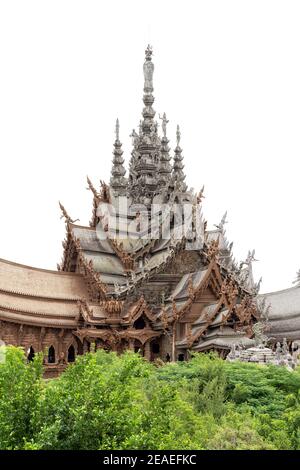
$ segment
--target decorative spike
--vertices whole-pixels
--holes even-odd
[[[200,191],[197,196],[197,204],[201,204],[203,198],[205,198],[204,193],[205,186],[203,185]]]
[[[224,231],[224,227],[227,222],[228,224],[227,217],[227,211],[226,211],[222,218],[220,223],[217,225],[215,225],[216,228],[222,232]]]
[[[61,217],[62,218],[60,219],[65,218],[66,223],[74,223],[78,221],[79,221],[79,219],[73,220],[68,214],[66,210],[63,205],[62,205],[60,201],[59,202],[59,206],[60,208],[62,213]]]
[[[117,118],[115,130],[116,138],[114,145],[113,158],[113,167],[112,165],[110,184],[114,192],[115,196],[121,196],[126,194],[127,186],[127,180],[125,176],[126,171],[123,165],[124,163],[124,158],[122,157],[123,153],[122,148],[121,150],[122,145],[119,139],[119,121]]]
[[[172,184],[174,187],[174,189],[180,192],[184,192],[187,190],[187,186],[185,182],[184,183],[185,178],[185,175],[183,171],[184,165],[182,162],[183,158],[182,154],[182,150],[179,144],[180,144],[181,135],[179,125],[177,125],[176,137],[177,143],[175,150],[173,169],[172,180]]]
[[[91,181],[87,175],[87,180],[88,186],[87,190],[91,190],[93,194],[96,199],[99,198],[99,194],[93,185]]]
[[[169,141],[167,138],[167,125],[169,121],[167,120],[166,113],[163,113],[163,117],[159,115],[159,117],[162,121],[162,125],[163,135],[161,142],[160,156],[160,160],[158,170],[158,183],[160,187],[167,187],[170,181],[171,174],[172,172],[172,168],[170,162],[171,158],[169,154],[170,149],[168,145]]]

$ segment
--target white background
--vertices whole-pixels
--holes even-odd
[[[290,0],[152,1],[0,0],[0,156],[1,162],[0,211],[0,257],[35,266],[54,269],[62,254],[61,244],[65,230],[58,206],[58,200],[62,201],[73,218],[80,218],[80,224],[88,224],[92,207],[92,196],[86,189],[86,174],[97,184],[100,178],[109,181],[115,118],[120,118],[120,133],[127,162],[131,151],[130,133],[138,124],[142,107],[144,49],[149,42],[153,45],[155,110],[168,113],[168,133],[173,149],[175,145],[175,125],[180,123],[188,184],[198,190],[205,184],[204,215],[212,227],[228,208],[227,237],[234,242],[234,253],[237,259],[244,259],[249,248],[256,248],[255,274],[263,277],[262,292],[290,286],[300,265],[299,245],[300,71],[300,2]]]

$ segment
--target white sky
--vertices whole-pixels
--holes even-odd
[[[263,277],[262,291],[270,291],[290,286],[300,265],[299,246],[300,219],[299,215],[300,101],[300,2],[296,0],[179,1],[171,0],[132,1],[0,0],[0,148],[1,170],[0,200],[1,208],[0,257],[26,264],[53,269],[60,260],[65,229],[58,206],[60,199],[73,218],[80,218],[80,224],[88,224],[92,207],[92,196],[86,189],[86,174],[97,184],[100,179],[109,180],[116,116],[120,119],[120,133],[127,162],[131,151],[130,133],[138,124],[142,110],[143,64],[145,47],[149,41],[153,46],[155,110],[159,113],[166,112],[169,120],[168,133],[173,149],[175,145],[175,125],[180,123],[188,184],[198,190],[205,184],[204,215],[212,227],[228,209],[227,237],[234,242],[234,253],[237,259],[244,259],[249,248],[256,248],[255,274]]]

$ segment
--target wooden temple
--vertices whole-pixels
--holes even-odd
[[[253,253],[249,252],[246,260],[238,265],[233,257],[232,248],[225,235],[226,214],[213,230],[209,230],[202,214],[203,189],[197,194],[186,185],[182,151],[180,144],[180,131],[177,127],[176,146],[172,158],[167,135],[167,119],[165,114],[161,117],[161,135],[154,111],[152,49],[148,46],[145,55],[143,109],[138,132],[132,131],[133,146],[127,177],[119,134],[119,122],[117,121],[110,183],[102,182],[97,189],[88,178],[88,185],[93,197],[91,222],[86,226],[77,225],[70,217],[64,207],[60,204],[66,227],[66,237],[63,243],[63,258],[56,271],[44,270],[0,260],[0,339],[6,344],[23,346],[30,361],[38,351],[44,351],[47,376],[55,376],[79,355],[93,349],[102,348],[120,353],[128,349],[141,354],[149,360],[175,361],[188,359],[191,352],[215,350],[224,358],[235,342],[247,347],[252,344],[252,326],[260,316],[256,299],[260,284],[254,282],[252,271]],[[181,207],[187,208],[188,217],[177,217]]]

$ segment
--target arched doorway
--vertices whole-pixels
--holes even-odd
[[[144,329],[146,327],[146,323],[143,317],[142,316],[140,317],[135,321],[133,325],[135,329]]]
[[[75,349],[73,345],[69,345],[71,346],[68,349],[68,355],[67,359],[69,363],[74,362],[75,362]]]
[[[35,356],[35,352],[33,347],[31,345],[28,351],[27,358],[28,362],[34,361],[33,360]]]
[[[48,350],[48,363],[55,363],[55,350],[53,346],[54,345],[51,345]]]
[[[144,356],[144,348],[142,344],[139,340],[135,340],[134,343],[134,352],[137,353],[142,354],[140,355]]]

